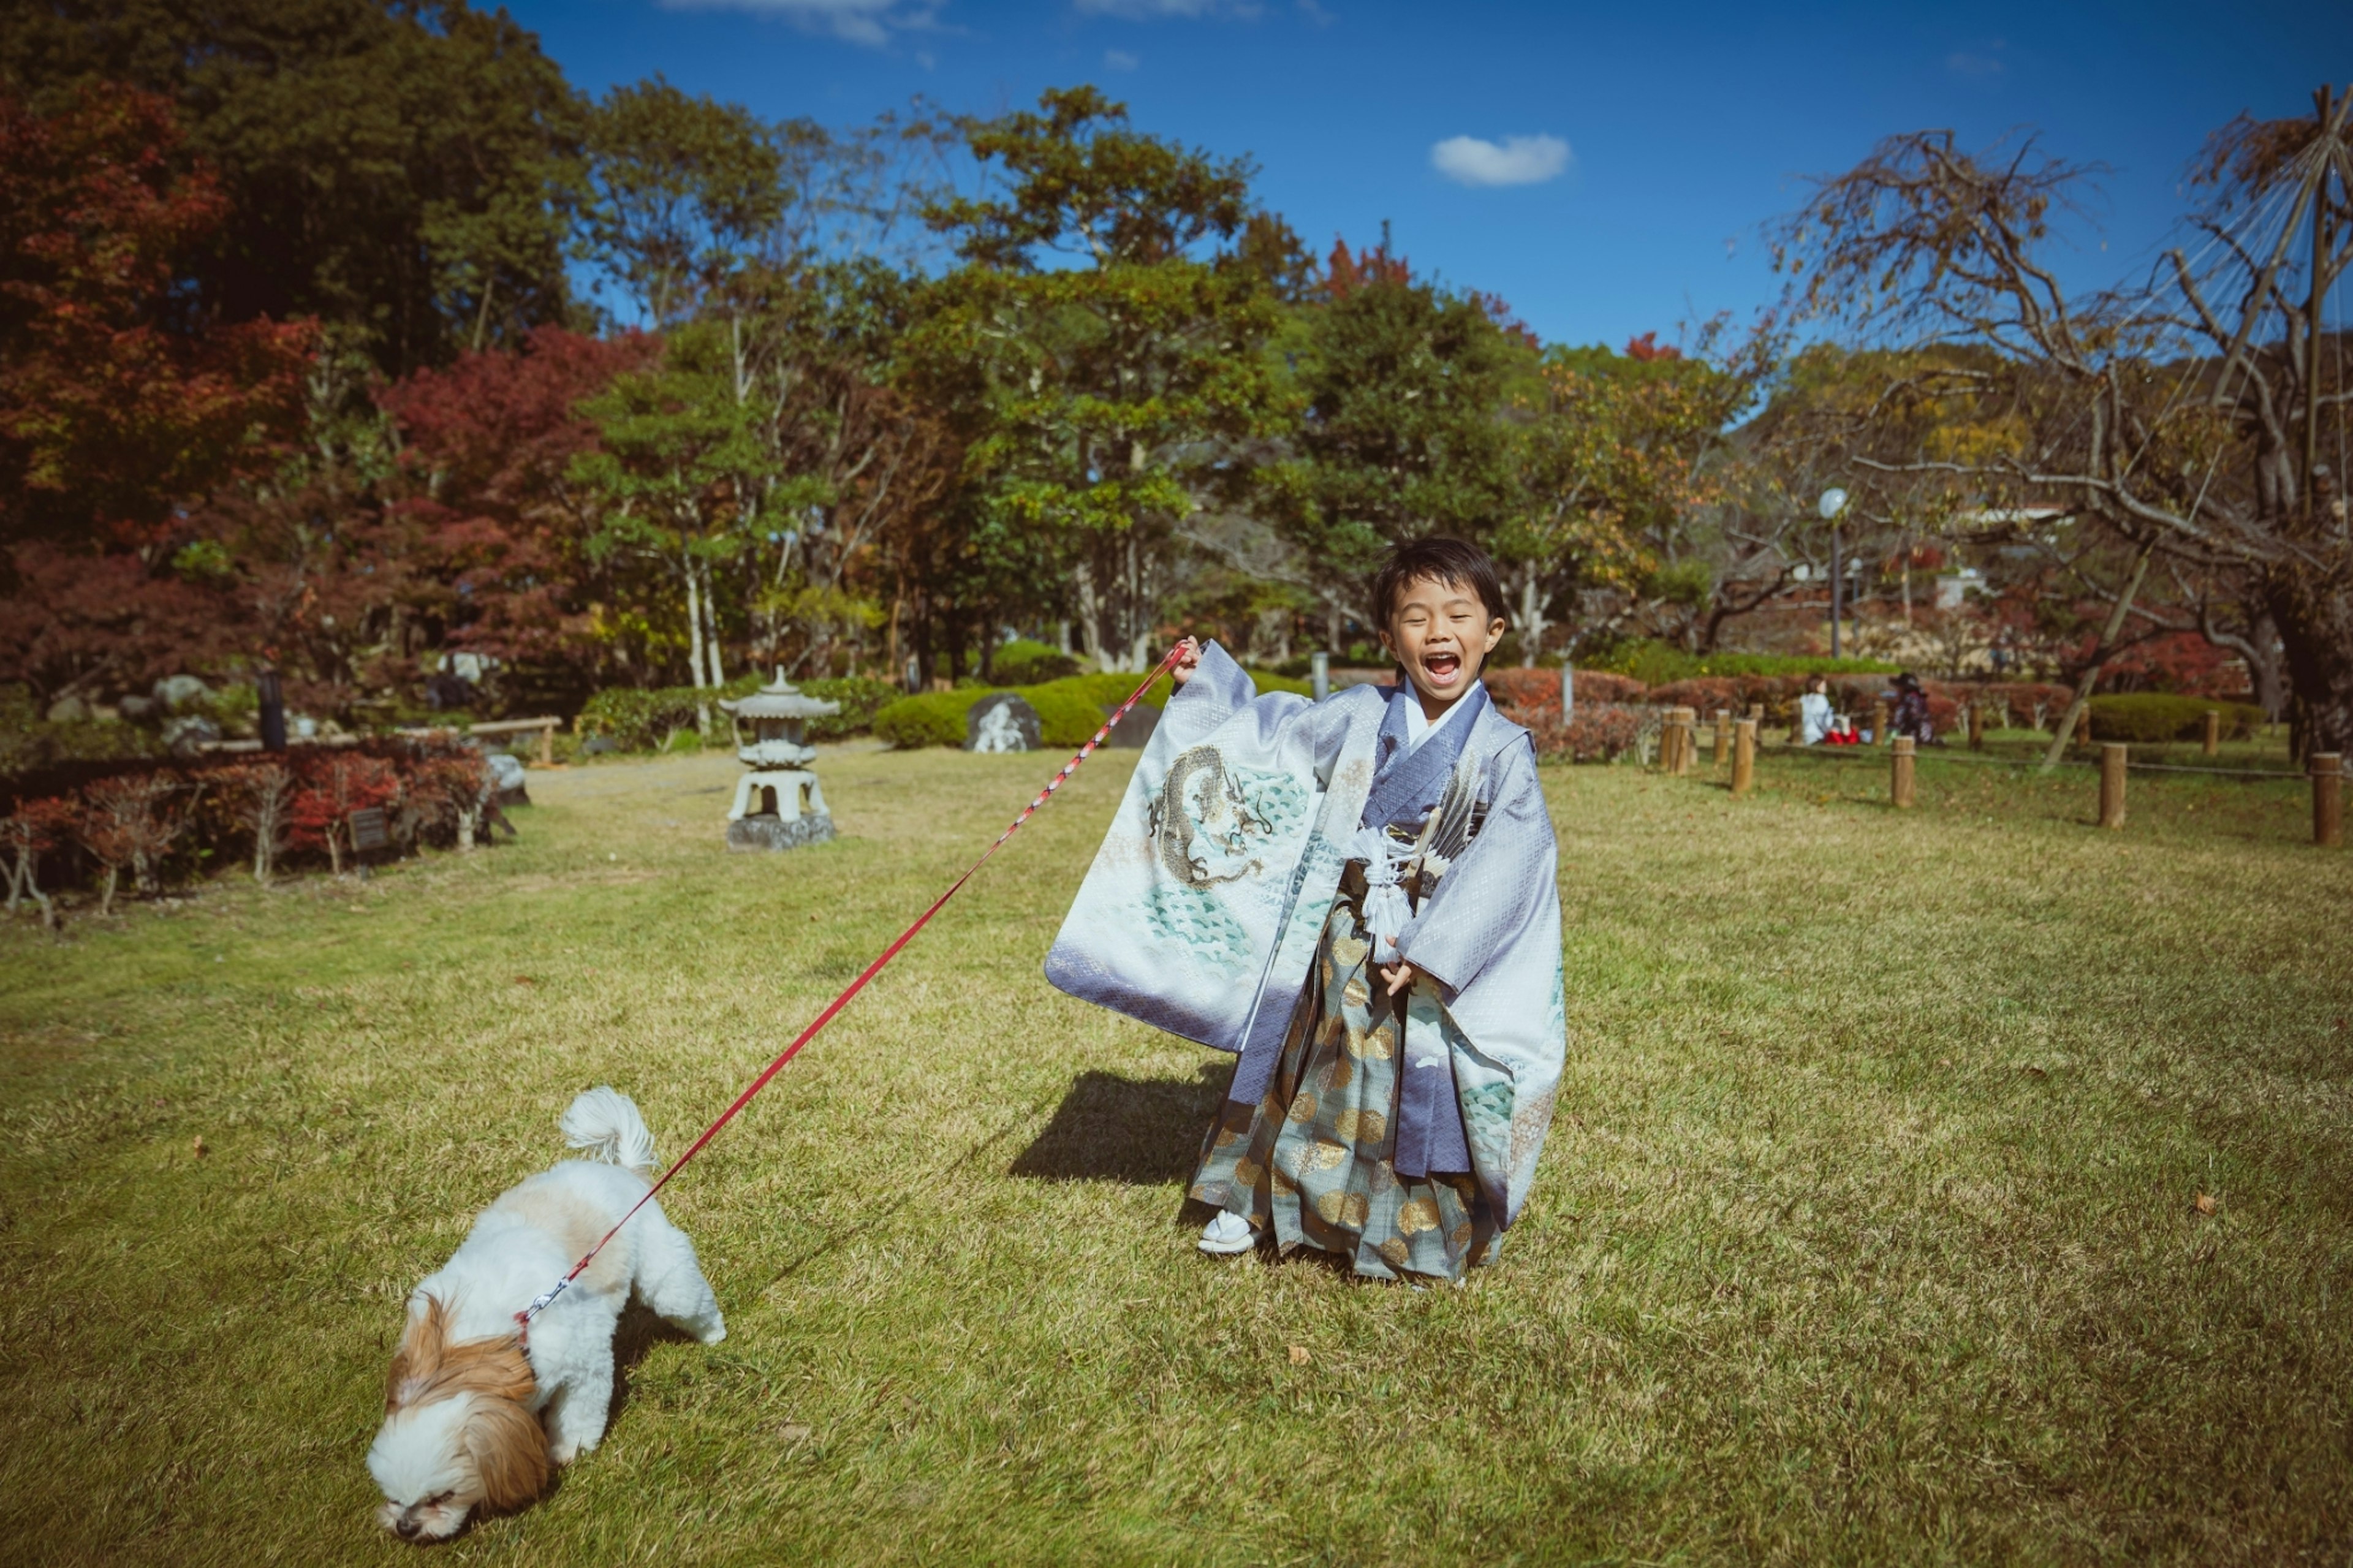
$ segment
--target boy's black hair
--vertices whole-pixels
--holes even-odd
[[[1396,545],[1384,562],[1376,579],[1374,599],[1377,625],[1386,628],[1404,586],[1417,578],[1430,578],[1451,585],[1472,589],[1492,619],[1507,619],[1505,603],[1493,563],[1480,547],[1452,537],[1433,536]]]

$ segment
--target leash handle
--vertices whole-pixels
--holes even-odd
[[[762,1089],[877,975],[1085,762],[1161,676],[1174,668],[1187,647],[1181,639],[986,850],[902,932],[783,1049],[649,1188],[556,1284],[514,1315],[520,1339],[527,1351],[529,1325],[578,1278],[627,1223],[661,1191]]]

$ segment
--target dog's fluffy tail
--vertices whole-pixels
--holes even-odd
[[[580,1093],[562,1118],[559,1125],[570,1147],[585,1152],[588,1157],[649,1173],[657,1167],[658,1162],[651,1136],[638,1110],[631,1100],[608,1086],[600,1085]]]

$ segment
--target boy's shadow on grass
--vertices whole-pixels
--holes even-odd
[[[1078,1074],[1047,1126],[1008,1167],[1008,1174],[1048,1180],[1113,1180],[1144,1186],[1183,1183],[1192,1174],[1200,1156],[1203,1132],[1231,1081],[1232,1063],[1205,1063],[1192,1079],[1131,1079],[1101,1070]]]

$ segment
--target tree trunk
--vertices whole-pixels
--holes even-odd
[[[725,682],[716,613],[715,573],[707,561],[702,563],[704,576],[703,608],[708,631],[704,642],[709,671],[709,685],[714,688],[724,686]]]
[[[2353,751],[2353,572],[2343,565],[2333,571],[2319,571],[2308,566],[2281,566],[2265,574],[2265,601],[2284,647],[2286,678],[2298,710],[2299,755]]]
[[[1537,570],[1532,563],[1521,568],[1519,588],[1520,604],[1513,617],[1514,629],[1520,639],[1520,668],[1533,668],[1541,650],[1543,638],[1550,624],[1546,616],[1548,595],[1543,594]]]
[[[1078,601],[1078,620],[1081,640],[1086,663],[1093,672],[1106,668],[1102,635],[1103,606],[1092,560],[1082,559],[1074,564],[1072,577]]]
[[[684,558],[687,602],[686,610],[690,635],[690,685],[700,689],[704,685],[703,626],[700,575],[694,559],[690,555]],[[698,730],[706,739],[712,731],[711,711],[707,700],[698,700]]]
[[[2111,656],[2154,551],[2154,543],[2142,546],[2126,584],[2115,603],[2088,663],[2079,677],[2073,695],[2057,728],[2040,768],[2048,772],[2063,759],[2066,747],[2107,658]]]

